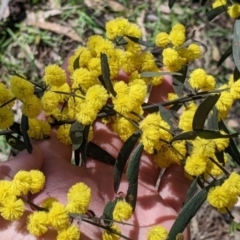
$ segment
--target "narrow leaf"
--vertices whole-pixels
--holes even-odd
[[[74,61],[73,66],[74,71],[75,70],[79,68],[80,68],[80,54]]]
[[[227,134],[223,134],[219,131],[209,130],[200,130],[202,131],[197,131],[197,136],[198,136],[205,139],[209,139],[226,138],[233,138],[238,137],[239,133]]]
[[[130,159],[130,161],[127,170],[126,177],[127,175],[128,184],[128,188],[126,197],[126,201],[132,206],[134,212],[135,210],[137,198],[138,186],[138,177],[140,161],[143,149],[143,144],[141,143],[139,143],[137,147],[135,149]]]
[[[170,9],[172,8],[175,3],[175,0],[169,0],[168,4]]]
[[[25,145],[28,152],[28,153],[32,153],[32,149],[33,150],[31,142],[28,134],[29,126],[28,121],[28,117],[26,115],[22,114],[21,123],[21,129],[24,142]]]
[[[116,159],[111,155],[107,152],[97,145],[91,142],[89,142],[87,146],[87,151],[86,155],[89,157],[104,163],[114,166]]]
[[[213,95],[209,95],[198,107],[196,111],[193,119],[192,126],[193,130],[200,130],[204,128],[204,124],[206,119],[207,119],[209,113],[212,109],[218,100],[220,96],[220,94],[215,94]]]
[[[103,213],[104,219],[104,223],[106,226],[110,226],[112,224],[113,218],[113,213],[116,203],[115,201],[109,201],[105,206]]]
[[[230,46],[224,53],[221,57],[217,64],[218,68],[232,53],[232,46]]]
[[[81,145],[83,141],[83,135],[84,127],[80,122],[76,121],[71,125],[70,130],[70,137],[73,145],[73,149],[74,151],[78,149]]]
[[[171,111],[167,109],[160,104],[158,105],[160,114],[163,120],[169,124],[170,126],[170,130],[172,130],[176,128],[177,126],[176,118]]]
[[[90,127],[92,125],[86,125],[83,132],[83,141],[81,147],[80,146],[81,161],[79,165],[81,166],[85,166],[86,162],[87,154],[88,136],[89,135]]]
[[[207,12],[207,14],[206,14],[209,21],[213,20],[213,19],[226,10],[226,5],[221,5],[223,6],[220,6],[211,10],[212,11]]]
[[[205,201],[207,197],[208,192],[210,188],[219,185],[224,181],[223,179],[219,179],[219,180],[214,181],[200,191],[187,202],[184,206],[182,210],[175,221],[168,235],[168,239],[176,239],[176,236],[180,233],[182,233],[189,223],[191,219],[195,216],[197,212]]]
[[[129,36],[125,36],[127,37],[132,41],[139,44],[143,46],[150,47],[154,47],[155,46],[154,43],[147,41],[145,41],[141,39],[135,37]]]
[[[237,81],[240,77],[240,73],[237,67],[235,67],[233,74],[234,81]]]
[[[141,131],[137,131],[126,140],[124,144],[120,150],[118,155],[116,161],[114,168],[114,190],[116,194],[118,191],[121,179],[126,163],[138,140],[141,135]]]
[[[195,131],[186,131],[188,132],[184,132],[176,136],[171,140],[170,144],[175,141],[182,140],[194,140],[197,136],[197,132]]]
[[[235,142],[234,139],[230,138],[229,140],[229,144],[227,148],[226,147],[225,152],[229,154],[232,158],[234,162],[236,162],[240,167],[240,154]],[[229,132],[223,121],[221,120],[219,123],[219,129],[224,131],[225,132],[229,134]]]
[[[20,152],[26,149],[26,146],[23,141],[22,142],[19,138],[12,135],[6,135],[5,137],[8,144],[14,149],[15,149]]]
[[[233,40],[232,48],[233,56],[234,61],[236,66],[239,72],[240,70],[240,20],[236,20],[234,25]]]
[[[225,165],[224,156],[224,152],[222,151],[216,151],[215,154],[216,157],[219,163],[220,163],[224,166]]]
[[[214,106],[211,113],[210,114],[209,118],[208,119],[208,125],[207,123],[208,129],[214,130],[218,130],[219,129],[218,124],[218,111],[216,107]]]
[[[102,74],[102,78],[105,84],[104,86],[106,86],[106,90],[111,93],[115,98],[116,94],[116,93],[113,87],[110,77],[110,70],[108,62],[108,58],[106,54],[105,53],[101,53],[100,57],[101,61],[101,68]]]
[[[187,202],[194,196],[197,191],[198,183],[198,177],[196,177],[192,182],[187,192],[187,199],[186,203]]]
[[[140,75],[141,77],[146,78],[161,76],[168,75],[175,75],[182,76],[182,74],[177,72],[142,72]]]
[[[174,75],[173,78],[173,87],[175,91],[175,92],[179,97],[183,95],[183,91],[182,93],[184,86],[185,81],[188,71],[188,69],[187,64],[186,66],[182,68],[179,72],[181,75]]]

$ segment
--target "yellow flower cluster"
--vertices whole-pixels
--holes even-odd
[[[230,175],[224,182],[221,186],[217,186],[210,189],[207,198],[208,202],[219,211],[223,213],[225,213],[229,210],[231,210],[233,206],[237,203],[239,194],[240,194],[240,176],[237,172],[232,172]]]
[[[43,189],[45,182],[45,178],[42,172],[36,170],[26,171],[22,170],[17,173],[14,177],[12,181],[4,180],[0,180],[0,214],[4,219],[12,221],[17,220],[23,215],[25,208],[24,202],[21,198],[21,196],[25,195],[29,192],[36,193]]]
[[[162,53],[163,61],[164,66],[170,71],[174,72],[178,71],[186,64],[193,61],[193,60],[197,59],[202,55],[202,51],[199,45],[193,43],[191,44],[187,47],[183,46],[186,40],[186,31],[185,27],[181,24],[177,22],[172,28],[169,34],[165,32],[162,32],[156,35],[155,42],[156,46],[160,47],[164,49]]]
[[[214,9],[218,7],[225,6],[226,6],[228,15],[232,18],[234,18],[234,19],[239,17],[240,15],[240,4],[238,3],[233,3],[229,6],[227,2],[227,0],[214,0],[213,5],[212,3],[212,8]]]
[[[77,183],[70,188],[68,192],[67,197],[68,201],[66,205],[61,204],[57,199],[51,197],[44,200],[41,205],[48,210],[46,211],[37,211],[28,216],[28,221],[27,228],[30,233],[35,236],[41,236],[47,232],[49,228],[54,229],[58,232],[57,240],[67,240],[65,239],[78,240],[80,237],[80,232],[79,228],[71,223],[70,215],[71,213],[78,214],[83,214],[87,212],[88,206],[90,202],[91,196],[91,192],[90,188],[83,183]]]
[[[205,174],[207,178],[208,177],[210,173],[211,176],[217,177],[223,174],[222,169],[217,166],[217,165],[213,163],[213,161],[218,162],[216,155],[215,155],[217,151],[220,152],[226,149],[229,144],[229,139],[225,138],[213,139],[203,139],[199,137],[196,138],[196,139],[192,141],[192,150],[191,154],[187,157],[185,166],[184,168],[186,172],[192,176],[199,176],[203,174]],[[227,158],[225,154],[224,157],[225,163],[227,160]],[[221,165],[223,164],[218,163]]]
[[[168,232],[164,227],[160,226],[155,226],[151,228],[148,232],[147,236],[147,240],[166,240],[168,235]]]
[[[120,200],[116,203],[113,213],[113,220],[117,221],[128,220],[131,218],[133,212],[132,207],[130,204],[121,200]]]

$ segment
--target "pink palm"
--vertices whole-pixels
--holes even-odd
[[[62,203],[66,203],[66,193],[70,187],[77,182],[84,182],[92,189],[92,198],[89,209],[95,212],[96,216],[101,216],[103,212],[104,207],[108,201],[114,200],[115,196],[113,189],[113,167],[97,161],[89,159],[87,164],[87,168],[78,167],[70,164],[71,156],[71,147],[63,145],[56,138],[53,132],[51,139],[39,142],[35,146],[33,155],[29,155],[25,152],[19,155],[16,159],[1,163],[0,170],[3,178],[13,177],[15,173],[21,169],[29,170],[35,168],[41,169],[47,178],[45,189],[39,194],[28,198],[36,204],[40,204],[43,199],[50,196],[55,197]],[[177,166],[173,166],[166,170],[163,176],[158,191],[155,187],[159,173],[159,169],[155,166],[150,156],[144,154],[141,160],[138,190],[138,199],[135,213],[128,223],[132,224],[135,226],[119,225],[123,234],[131,239],[146,239],[146,235],[149,228],[155,225],[162,225],[169,229],[173,223],[177,216],[182,204],[185,199],[187,189],[189,185],[189,181],[184,178],[181,168]],[[123,143],[117,138],[115,134],[102,124],[97,123],[95,126],[94,142],[106,150],[115,157]],[[1,235],[5,237],[4,239],[35,239],[27,234],[25,227],[25,220],[23,217],[21,222],[11,224],[1,219],[0,226]],[[83,239],[101,239],[101,230],[98,228],[87,223],[81,222],[81,230]],[[119,190],[125,194],[127,190],[127,182],[124,174]],[[55,232],[50,232],[40,239],[55,239]],[[189,233],[185,231],[185,239],[189,239]],[[112,139],[107,143],[102,139]]]

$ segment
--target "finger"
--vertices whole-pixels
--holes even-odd
[[[35,145],[37,145],[42,151],[44,157],[44,161],[48,161],[53,159],[55,162],[62,159],[68,162],[71,162],[72,150],[72,149],[71,145],[66,145],[62,143],[57,139],[56,130],[57,129],[53,129],[50,136],[50,139],[49,139],[34,141]]]
[[[43,161],[43,156],[42,152],[40,148],[36,146],[33,146],[33,150],[31,154],[30,154],[26,151],[21,152],[14,158],[4,162],[0,163],[0,179],[3,180],[1,179],[13,178],[18,171],[23,170],[29,171],[33,169],[40,169],[42,165]]]
[[[157,103],[155,104],[166,101],[168,97],[168,94],[174,92],[172,84],[172,77],[169,75],[165,75],[163,81],[160,85],[152,87],[151,93],[149,99],[148,103]]]
[[[103,124],[100,122],[96,122],[96,123],[93,128],[94,133],[93,136],[92,142],[94,143],[106,151],[116,159],[118,155],[120,150],[124,143],[118,136],[116,133],[114,133],[110,126]],[[153,156],[144,152],[143,153],[141,159],[139,173],[139,178],[145,181],[150,184],[155,185],[157,179],[159,175],[159,169],[156,165],[153,160]],[[99,164],[99,163],[93,160],[89,159],[87,162],[87,167],[90,168],[98,168]]]
[[[161,179],[160,184],[158,190],[161,196],[172,208],[176,210],[176,212],[180,212],[183,206],[183,204],[186,200],[187,196],[187,192],[189,187],[191,183],[191,180],[187,179],[184,174],[183,166],[173,165],[168,168],[165,171]]]

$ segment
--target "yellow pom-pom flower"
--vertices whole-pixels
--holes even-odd
[[[13,111],[6,106],[1,108],[0,109],[0,129],[6,129],[10,127],[14,122],[14,115]]]
[[[12,76],[10,79],[11,86],[10,89],[14,96],[20,100],[24,100],[23,99],[32,95],[33,95],[34,91],[34,87],[32,83],[31,83],[25,79],[17,76]]]
[[[129,28],[130,24],[128,20],[124,18],[116,18],[112,20],[111,20],[106,23],[106,36],[111,40],[112,40],[119,36],[124,36],[125,34],[126,29]]]
[[[88,88],[98,83],[96,77],[94,77],[90,71],[87,69],[82,67],[75,70],[72,75],[72,89],[78,89],[80,88],[84,90],[85,91],[87,91]]]
[[[80,104],[79,109],[76,115],[76,117],[77,121],[78,121],[84,125],[88,125],[92,123],[97,118],[98,110],[95,109],[90,106],[92,105],[86,102],[84,102]]]
[[[227,4],[227,0],[214,0],[213,5],[212,3],[212,8],[216,8]]]
[[[51,86],[55,86],[59,87],[65,83],[66,81],[66,74],[65,70],[64,70],[60,67],[54,64],[50,65],[48,65],[45,69],[45,73],[43,79],[45,82]]]
[[[163,48],[164,48],[170,43],[169,36],[166,32],[160,32],[162,33],[158,33],[156,36],[155,41],[156,46]]]
[[[28,171],[20,170],[22,171],[18,171],[16,175],[14,177],[12,182],[13,186],[13,190],[14,188],[16,192],[16,195],[25,194],[27,194],[30,189],[30,185],[32,181],[30,174],[30,172]]]
[[[168,70],[173,72],[178,71],[183,67],[186,62],[186,59],[181,57],[177,51],[171,48],[165,48],[162,53],[163,59],[163,63],[164,65]]]
[[[169,35],[169,39],[174,46],[174,47],[178,47],[182,45],[185,41],[186,37],[185,36],[186,29],[185,28],[182,24],[178,23],[174,25]]]
[[[147,240],[166,240],[167,238],[168,232],[164,227],[160,226],[155,226],[153,227],[148,231],[147,236]]]
[[[48,213],[43,211],[36,211],[34,212],[28,216],[27,229],[31,234],[38,237],[43,235],[44,234],[48,231]]]
[[[82,214],[86,212],[88,208],[91,198],[91,190],[88,186],[83,183],[77,183],[70,188],[67,195],[68,201],[68,203],[66,207],[69,212]]]
[[[16,193],[14,188],[13,190],[12,181],[4,180],[0,180],[0,204],[5,201],[6,198],[12,196],[16,196]]]
[[[50,136],[51,131],[51,127],[49,123],[45,121],[36,119],[29,118],[29,128],[28,132],[29,136],[30,137],[34,139],[43,139],[49,136]]]
[[[191,154],[193,155],[189,156],[186,160],[186,163],[184,167],[185,171],[192,176],[198,176],[202,174],[206,171],[207,165],[207,159],[201,156]]]
[[[51,208],[53,203],[56,202],[57,202],[59,201],[55,198],[53,197],[49,197],[45,199],[41,202],[41,207],[48,209],[50,209]]]
[[[226,179],[222,185],[223,188],[226,189],[227,192],[232,195],[239,195],[240,193],[240,175],[238,173],[234,172],[233,171],[227,179]]]
[[[29,117],[29,118],[33,118],[37,117],[40,113],[42,109],[41,107],[41,103],[40,99],[35,96],[36,95],[32,95],[30,96],[25,98],[23,102],[24,103],[22,107],[22,114],[23,114]]]
[[[119,136],[123,141],[126,141],[137,129],[130,121],[122,117],[118,117],[115,121],[113,125],[113,129]]]
[[[236,3],[232,5],[230,6],[229,6],[227,11],[230,17],[236,19],[234,18],[238,18],[240,15],[240,4]]]
[[[216,82],[214,77],[206,74],[205,70],[201,69],[203,68],[199,68],[197,69],[196,69],[190,74],[189,83],[190,84],[192,88],[197,89],[201,89],[204,91],[212,90],[215,88]]]
[[[4,104],[14,98],[14,96],[10,90],[6,88],[6,86],[2,83],[0,83],[0,106]],[[12,107],[14,103],[14,101],[10,102],[12,103],[7,104],[7,106]]]
[[[231,107],[233,103],[233,98],[230,91],[226,90],[226,91],[221,92],[220,98],[218,100],[216,104],[216,108],[218,109],[219,113],[219,117],[220,119],[224,119],[226,118]],[[219,90],[223,89],[227,89],[229,85],[225,84],[218,88]]]
[[[41,104],[43,109],[47,114],[51,114],[54,110],[56,107],[57,109],[60,99],[60,98],[58,94],[50,91],[45,91],[41,99]]]
[[[66,209],[64,205],[58,202],[53,202],[51,207],[48,213],[48,217],[49,223],[53,228],[57,230],[61,230],[67,228],[70,224],[70,220],[67,209]]]
[[[43,173],[41,171],[37,170],[31,170],[29,173],[31,178],[30,189],[29,189],[32,194],[36,193],[40,191],[44,188],[45,182],[45,177]]]
[[[132,207],[129,203],[122,201],[118,201],[115,206],[113,213],[113,219],[116,221],[129,220],[131,218],[133,211]]]
[[[102,236],[102,240],[119,240],[120,238],[120,236],[114,233],[119,233],[119,234],[121,233],[120,228],[116,225],[112,225],[111,228],[111,230],[115,231],[114,232],[106,230],[103,232]]]
[[[80,231],[78,227],[74,225],[70,225],[68,228],[58,231],[57,240],[79,240],[80,238]]]
[[[221,186],[217,186],[215,187],[210,189],[207,198],[208,201],[213,207],[218,208],[222,208],[227,206],[228,205],[231,198],[230,194],[229,193],[226,189]]]
[[[21,199],[16,198],[16,196],[12,196],[5,198],[5,200],[1,203],[0,208],[0,213],[1,215],[4,219],[12,221],[20,219],[20,218],[23,214],[25,209],[25,206],[23,200]]]
[[[197,108],[196,104],[192,103],[190,103],[187,107],[182,113],[180,116],[179,121],[179,128],[180,128],[185,131],[191,131],[192,129],[192,125],[193,117],[195,113]]]
[[[71,124],[66,124],[62,125],[58,128],[57,133],[57,138],[58,140],[66,145],[68,145],[72,144],[72,142],[69,133],[70,135],[70,132]]]
[[[95,110],[100,110],[106,103],[108,98],[108,94],[104,87],[100,85],[96,85],[89,88],[86,94],[85,99],[86,102],[91,104],[92,108],[97,109]]]

